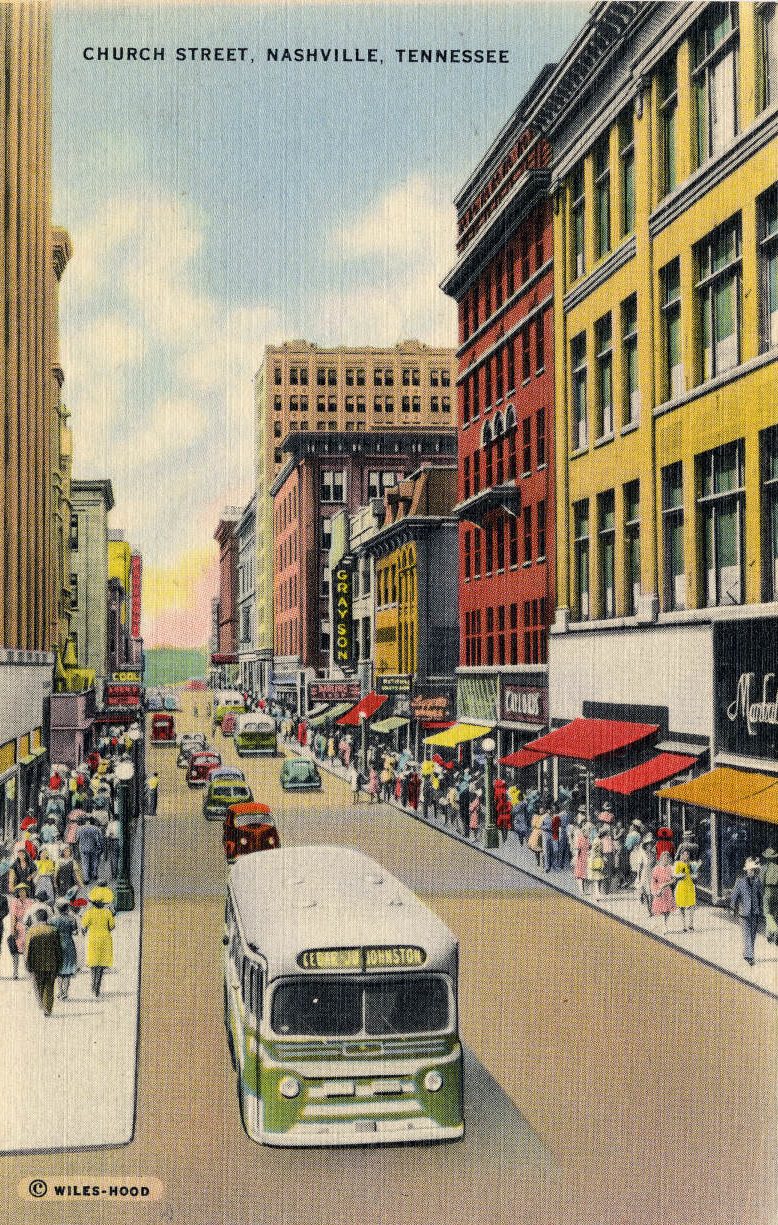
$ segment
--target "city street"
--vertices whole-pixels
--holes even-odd
[[[241,1128],[222,1020],[221,943],[225,872],[218,823],[203,820],[201,791],[188,791],[171,749],[151,748],[148,768],[160,770],[160,811],[147,824],[138,1113],[135,1141],[126,1148],[15,1159],[15,1176],[160,1178],[166,1188],[162,1203],[93,1206],[69,1201],[68,1225],[120,1221],[304,1225],[357,1221],[370,1225],[408,1225],[479,1220],[641,1225],[656,1221],[659,1202],[693,1210],[695,1219],[769,1222],[775,1160],[775,1002],[670,950],[383,806],[353,805],[344,784],[325,776],[322,796],[284,796],[277,783],[281,759],[243,759],[255,796],[271,802],[284,844],[324,841],[353,845],[377,858],[418,892],[456,932],[461,942],[461,1031],[467,1050],[466,1139],[442,1146],[299,1151],[263,1148],[248,1141]],[[216,734],[225,761],[235,761],[233,745]],[[189,695],[178,729],[194,726]],[[47,1210],[28,1207],[27,1221],[43,1219]],[[636,1152],[651,1154],[642,1165],[633,1163]],[[754,1217],[753,1203],[764,1205],[767,1215]]]

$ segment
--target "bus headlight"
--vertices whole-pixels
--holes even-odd
[[[280,1094],[287,1099],[293,1099],[299,1095],[300,1091],[300,1084],[294,1077],[288,1076],[284,1076],[280,1081],[278,1087]]]
[[[425,1088],[431,1092],[436,1092],[441,1089],[443,1082],[443,1078],[438,1070],[433,1069],[426,1073],[423,1083]]]

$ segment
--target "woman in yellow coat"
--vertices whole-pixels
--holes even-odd
[[[684,931],[693,931],[693,910],[696,904],[696,890],[694,882],[694,867],[690,861],[690,851],[682,848],[673,868],[673,874],[676,879],[675,892],[675,899],[676,905],[681,912]],[[687,927],[687,913],[689,922]]]
[[[106,901],[108,890],[97,887],[90,892],[91,904],[83,915],[82,926],[86,936],[86,964],[91,968],[92,990],[95,997],[99,997],[102,977],[105,968],[110,968],[113,964],[113,943],[111,934],[115,926],[114,916]]]

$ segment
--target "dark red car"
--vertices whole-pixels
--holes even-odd
[[[150,738],[152,744],[175,745],[176,741],[175,721],[173,715],[168,713],[156,713],[152,715]]]
[[[239,855],[276,848],[280,845],[279,833],[272,821],[267,820],[271,815],[271,809],[263,803],[250,802],[238,804],[234,804],[228,807],[223,824],[223,843],[225,855],[228,862],[234,862]]]
[[[221,766],[221,757],[219,753],[212,750],[206,750],[193,753],[190,758],[186,774],[186,782],[189,787],[205,786],[214,770]]]

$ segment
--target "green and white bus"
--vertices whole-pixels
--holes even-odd
[[[427,906],[375,861],[350,848],[331,846],[278,848],[241,857],[229,872],[224,939],[224,1006],[229,1050],[236,1070],[242,1122],[250,1139],[275,1146],[327,1146],[458,1139],[464,1133],[462,1052],[457,1025],[458,944],[453,934]]]

